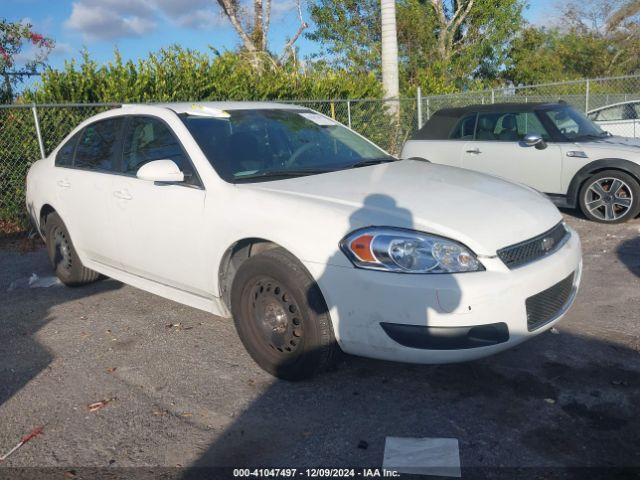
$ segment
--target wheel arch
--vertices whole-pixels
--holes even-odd
[[[229,311],[231,311],[231,286],[236,273],[241,264],[249,258],[267,250],[275,248],[284,248],[280,244],[264,238],[256,237],[248,237],[236,241],[226,249],[219,264],[218,273],[218,287],[220,297]]]
[[[567,193],[567,200],[572,203],[572,207],[577,207],[579,203],[578,195],[584,183],[593,175],[606,170],[616,170],[630,175],[640,184],[640,165],[629,160],[617,158],[607,158],[593,161],[583,167],[575,174],[570,183]]]
[[[40,209],[38,217],[38,227],[41,235],[44,239],[46,232],[45,225],[47,216],[52,213],[57,212],[54,206],[49,203],[44,203]]]

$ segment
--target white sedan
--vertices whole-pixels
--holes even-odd
[[[233,316],[241,340],[256,362],[269,373],[291,380],[308,377],[327,367],[339,349],[352,354],[404,362],[433,363],[465,361],[502,351],[548,329],[563,316],[575,298],[581,275],[581,250],[578,235],[566,225],[552,203],[534,190],[471,171],[412,160],[396,160],[356,133],[322,115],[301,107],[268,103],[203,103],[121,107],[83,121],[48,157],[33,164],[27,178],[27,206],[33,221],[45,239],[52,264],[62,282],[73,287],[98,279],[99,273],[173,300],[222,316]]]

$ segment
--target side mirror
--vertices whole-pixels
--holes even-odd
[[[523,144],[529,147],[534,147],[539,150],[546,149],[547,145],[543,138],[538,135],[532,134],[527,134],[522,141]]]
[[[136,176],[138,179],[155,182],[184,182],[184,175],[175,162],[171,160],[166,159],[164,160],[157,160],[144,164],[137,172]]]

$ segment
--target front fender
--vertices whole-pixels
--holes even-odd
[[[606,158],[593,161],[584,166],[575,174],[570,183],[567,193],[567,201],[569,207],[574,208],[578,205],[578,196],[581,185],[593,174],[601,171],[610,169],[623,171],[631,175],[640,183],[640,165],[629,160],[617,158]]]

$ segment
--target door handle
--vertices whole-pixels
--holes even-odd
[[[116,198],[124,200],[130,200],[133,198],[130,193],[126,190],[120,190],[118,191],[114,191],[113,194]]]
[[[475,154],[480,154],[481,152],[479,148],[476,148],[472,149],[466,150],[466,153]]]
[[[65,188],[70,188],[71,186],[70,182],[66,180],[58,180],[57,183],[58,187]]]

